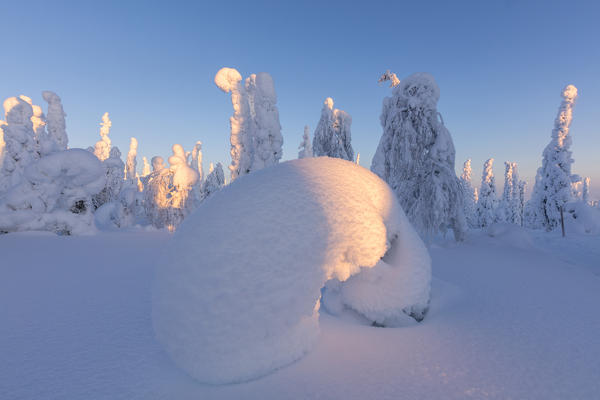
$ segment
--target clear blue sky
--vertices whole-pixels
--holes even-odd
[[[264,71],[274,76],[284,140],[284,159],[296,158],[304,124],[316,127],[324,98],[333,97],[335,106],[352,114],[353,149],[361,153],[361,164],[368,167],[382,132],[379,122],[382,100],[391,90],[377,84],[377,77],[388,68],[401,78],[418,71],[431,72],[442,90],[438,107],[455,142],[458,170],[465,158],[473,158],[475,181],[479,180],[484,159],[495,157],[497,181],[502,182],[503,160],[518,161],[522,176],[533,178],[544,147],[548,142],[564,85],[573,83],[580,90],[572,124],[574,172],[592,177],[593,195],[600,198],[600,2],[530,2],[508,1],[435,2],[369,1],[357,6],[347,2],[209,2],[94,1],[60,2],[14,1],[2,5],[0,26],[3,31],[0,98],[23,94],[45,107],[40,91],[53,90],[63,98],[71,147],[86,147],[97,142],[101,115],[108,110],[113,122],[111,139],[126,154],[131,135],[139,139],[138,166],[142,156],[170,155],[170,145],[180,142],[189,151],[197,139],[204,142],[204,160],[229,164],[229,118],[232,113],[229,95],[221,92],[213,83],[214,74],[223,66],[236,67],[242,75]]]

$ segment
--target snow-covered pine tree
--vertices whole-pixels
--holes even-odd
[[[525,217],[525,196],[527,183],[524,181],[519,181],[518,185],[519,195],[518,200],[519,204],[518,208],[519,218],[519,223],[522,227],[524,225]]]
[[[119,195],[123,186],[124,180],[124,173],[125,165],[121,158],[121,153],[118,147],[110,147],[109,157],[102,161],[102,166],[104,170],[105,182],[102,191],[93,197],[93,202],[96,209],[106,203],[115,201],[119,199]]]
[[[142,158],[143,162],[142,177],[144,177],[150,174],[151,172],[151,168],[149,163],[146,157],[145,156]]]
[[[203,162],[202,147],[202,141],[197,141],[192,151],[191,156],[191,162],[190,166],[198,173],[198,184],[201,184],[204,178],[202,162]]]
[[[326,98],[321,113],[321,117],[314,133],[313,142],[313,152],[314,156],[326,156],[344,159],[350,161],[354,161],[354,151],[351,144],[351,127],[352,119],[350,115],[341,110],[333,108],[334,103],[332,98]]]
[[[217,163],[216,167],[213,166],[213,163],[210,163],[209,173],[206,178],[202,185],[201,194],[202,192],[202,201],[206,200],[210,196],[214,193],[218,191],[224,186],[225,182],[224,174],[223,169],[221,163]]]
[[[313,157],[313,150],[310,138],[310,135],[309,126],[305,126],[304,128],[303,139],[301,143],[298,148],[299,150],[298,157],[299,159],[304,158]]]
[[[508,222],[513,222],[512,198],[513,188],[513,176],[512,163],[507,161],[505,163],[504,184],[502,196],[498,205],[497,214],[498,220]]]
[[[437,108],[439,89],[433,77],[425,73],[416,73],[401,81],[392,90],[392,96],[384,99],[381,120],[383,133],[370,169],[388,183],[395,192],[409,219],[424,239],[428,240],[437,233],[452,229],[456,240],[461,240],[465,237],[466,229],[463,200],[463,191],[454,170],[455,164],[455,151],[450,134],[441,121]]]
[[[109,117],[109,113],[105,112],[102,117],[102,121],[100,124],[100,134],[101,140],[96,143],[94,149],[94,153],[100,161],[103,161],[110,157],[111,145],[111,141],[109,136],[110,130],[112,123]]]
[[[485,227],[497,222],[497,215],[496,211],[497,203],[497,199],[495,181],[492,168],[494,159],[490,158],[485,162],[483,171],[481,187],[479,193],[479,199],[477,205],[477,212],[479,224],[480,227]]]
[[[582,199],[584,203],[589,205],[590,203],[589,195],[590,189],[590,177],[585,177],[583,180]]]
[[[517,225],[522,225],[522,207],[523,199],[521,199],[520,188],[520,184],[518,170],[518,166],[516,162],[512,162],[511,165],[511,174],[512,178],[511,185],[511,189],[512,191],[510,199],[510,212],[511,222]]]
[[[463,165],[463,171],[460,178],[460,181],[463,192],[464,198],[464,209],[465,215],[468,225],[472,228],[478,227],[477,216],[475,210],[476,205],[475,194],[476,189],[473,188],[472,181],[472,176],[471,159],[467,159]]]
[[[256,170],[278,163],[281,157],[283,140],[276,102],[276,95],[272,78],[268,73],[251,74],[246,80],[243,87],[241,83],[242,78],[237,70],[230,68],[223,68],[215,75],[215,84],[222,90],[227,93],[231,92],[231,99],[235,114],[230,118],[231,128],[231,150],[232,162],[230,166],[232,180]]]
[[[10,97],[4,101],[5,117],[5,123],[2,127],[3,132],[4,150],[3,163],[0,167],[0,192],[8,190],[9,187],[19,184],[23,177],[25,168],[40,158],[32,122],[33,110],[31,104],[19,97]]]
[[[41,107],[33,104],[31,98],[24,95],[20,95],[19,98],[29,104],[32,108],[33,114],[31,118],[32,126],[34,133],[34,138],[36,145],[36,151],[39,157],[56,151],[54,143],[50,141],[46,132],[46,123],[45,116]]]
[[[56,145],[56,151],[67,150],[68,138],[66,131],[66,124],[65,120],[66,114],[63,109],[62,103],[60,97],[53,92],[49,91],[43,91],[42,96],[48,104],[48,109],[46,117],[46,128],[48,136]]]
[[[138,143],[136,137],[131,137],[130,141],[130,145],[127,157],[125,168],[125,180],[132,184],[137,185],[137,177],[136,173],[137,163],[136,159],[137,155],[137,151]]]
[[[575,176],[571,174],[572,161],[570,148],[572,141],[569,130],[572,119],[573,108],[577,95],[577,88],[572,85],[567,85],[562,92],[562,99],[552,132],[552,139],[543,152],[542,166],[538,169],[532,197],[528,205],[529,209],[529,218],[528,225],[534,228],[544,228],[549,231],[559,226],[560,222],[560,209],[568,202],[572,200],[572,186]]]

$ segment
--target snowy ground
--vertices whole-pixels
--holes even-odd
[[[0,235],[0,399],[307,399],[462,399],[466,398],[533,399],[598,399],[600,395],[600,236],[571,236],[564,239],[557,235],[539,232],[524,234],[517,231],[492,238],[475,232],[466,243],[440,242],[431,246],[434,279],[431,312],[419,326],[398,329],[369,327],[321,314],[321,340],[307,357],[262,379],[245,384],[212,386],[197,383],[175,367],[153,338],[150,314],[152,264],[170,236],[164,233],[117,233],[86,237],[61,237],[39,233]]]

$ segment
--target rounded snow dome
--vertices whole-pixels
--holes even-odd
[[[426,248],[407,220],[388,185],[368,170],[345,160],[322,157],[290,161],[257,171],[239,178],[212,196],[184,221],[170,241],[166,254],[157,269],[153,294],[153,320],[156,336],[176,364],[200,381],[215,384],[245,381],[265,375],[300,358],[309,351],[317,337],[321,290],[327,282],[338,282],[335,289],[344,305],[378,324],[395,326],[402,325],[403,321],[422,318],[428,307],[430,284],[430,260]]]

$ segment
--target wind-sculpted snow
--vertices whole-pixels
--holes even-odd
[[[321,290],[327,281],[337,281],[339,290],[344,290],[345,305],[375,323],[399,325],[411,315],[420,319],[428,309],[431,271],[428,252],[398,205],[394,194],[384,182],[368,170],[345,160],[322,157],[290,161],[244,176],[210,197],[177,230],[157,269],[153,298],[153,318],[156,335],[176,364],[200,381],[218,384],[250,380],[267,374],[300,358],[310,350],[319,332],[319,311]]]

